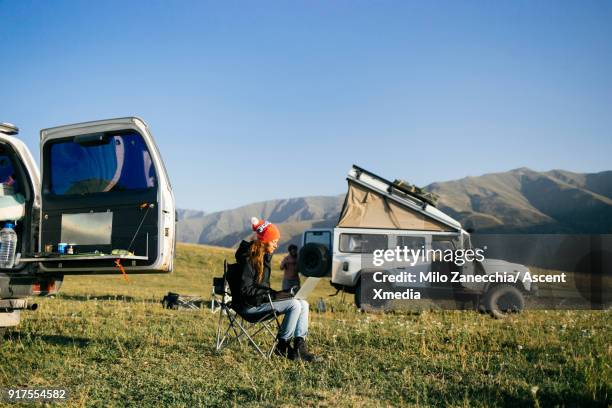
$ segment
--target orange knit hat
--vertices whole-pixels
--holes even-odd
[[[280,231],[275,225],[268,221],[260,220],[256,217],[252,217],[251,220],[252,228],[255,232],[257,236],[257,239],[265,243],[268,242],[279,239],[280,237]]]

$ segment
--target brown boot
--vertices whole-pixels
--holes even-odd
[[[296,355],[296,359],[308,362],[318,362],[322,360],[321,358],[309,352],[304,338],[300,337],[294,337],[294,350]]]
[[[279,338],[277,342],[276,346],[274,350],[274,354],[291,359],[291,360],[295,359],[294,357],[295,353],[292,347],[291,348],[290,340],[286,340]]]

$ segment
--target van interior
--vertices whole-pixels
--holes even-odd
[[[34,196],[32,182],[21,160],[12,147],[8,144],[0,143],[0,228],[3,228],[9,222],[14,224],[14,229],[18,236],[16,253],[24,253],[29,252],[35,249],[35,242],[30,242],[30,236],[35,237],[36,234],[30,234],[26,233],[32,228],[32,208]],[[18,267],[23,267],[23,265],[15,265]]]

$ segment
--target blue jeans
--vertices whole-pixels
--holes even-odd
[[[294,337],[305,337],[308,331],[309,305],[307,301],[293,298],[271,302],[277,314],[281,314],[285,315],[282,323],[279,329],[278,338],[285,340],[289,340]],[[247,314],[258,314],[271,311],[272,307],[268,301],[259,306],[246,308],[242,313]]]

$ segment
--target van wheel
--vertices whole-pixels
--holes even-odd
[[[499,285],[490,289],[486,294],[483,300],[483,306],[485,311],[495,318],[503,318],[512,313],[520,313],[524,308],[525,302],[523,294],[518,288],[510,285]]]
[[[387,310],[387,306],[389,301],[385,299],[374,299],[366,298],[366,303],[362,304],[362,298],[361,294],[362,292],[362,288],[363,274],[362,274],[355,288],[354,301],[357,308],[363,311],[374,312],[383,312]],[[365,288],[368,288],[367,284]],[[363,307],[366,306],[366,308]]]
[[[359,309],[361,309],[361,280],[360,278],[355,288],[354,296],[354,300],[355,306]]]

